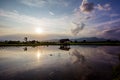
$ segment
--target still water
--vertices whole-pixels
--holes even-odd
[[[112,80],[112,72],[113,66],[115,66],[119,63],[119,59],[118,54],[120,54],[120,46],[61,46],[63,47],[57,46],[39,46],[37,47],[0,47],[0,80]]]

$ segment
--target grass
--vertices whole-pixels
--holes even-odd
[[[85,42],[73,43],[75,42],[65,44],[61,43],[53,42],[42,42],[40,43],[0,43],[0,46],[35,46],[48,45],[105,45],[116,46],[120,46],[120,42],[115,43],[113,42]]]

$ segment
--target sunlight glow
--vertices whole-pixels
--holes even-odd
[[[35,27],[35,32],[39,34],[43,33],[43,29],[38,27],[36,29]]]

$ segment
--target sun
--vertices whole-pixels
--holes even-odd
[[[39,34],[43,33],[43,29],[38,27],[36,29],[35,27],[35,32]]]

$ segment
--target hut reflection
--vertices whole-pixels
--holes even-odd
[[[25,50],[23,51],[27,51],[27,47],[23,48]]]
[[[58,49],[69,51],[70,49],[70,45],[60,45],[60,48]]]

